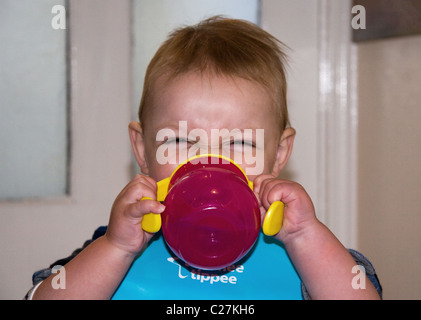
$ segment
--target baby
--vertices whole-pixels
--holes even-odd
[[[286,100],[287,87],[284,67],[286,58],[283,44],[259,27],[245,21],[213,17],[196,25],[176,30],[159,49],[153,58],[146,73],[143,94],[139,110],[139,122],[130,122],[129,135],[135,156],[142,173],[133,178],[117,197],[113,205],[107,230],[66,264],[66,290],[54,290],[51,283],[53,275],[41,282],[31,293],[31,299],[63,299],[67,298],[88,299],[110,299],[118,288],[135,259],[154,235],[140,228],[144,214],[161,214],[166,207],[157,200],[157,182],[170,176],[179,163],[196,154],[211,153],[224,155],[234,159],[244,170],[254,185],[254,192],[259,202],[262,222],[268,209],[273,202],[279,200],[285,204],[285,209],[282,228],[274,237],[283,243],[293,265],[306,289],[306,296],[315,299],[378,299],[380,291],[374,275],[367,279],[365,288],[357,290],[351,285],[355,274],[352,269],[357,263],[355,258],[316,217],[312,201],[302,186],[296,183],[278,178],[292,153],[295,131],[289,124]]]

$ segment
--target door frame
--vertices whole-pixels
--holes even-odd
[[[358,122],[357,87],[357,52],[356,47],[351,38],[351,12],[352,6],[349,0],[319,0],[319,92],[318,115],[318,182],[320,186],[318,196],[318,201],[324,222],[347,247],[357,248],[357,168],[358,152],[357,144]]]

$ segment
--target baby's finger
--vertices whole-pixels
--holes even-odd
[[[272,193],[273,189],[274,186],[278,183],[280,183],[277,180],[273,179],[267,179],[263,181],[262,181],[259,192],[260,199],[263,206],[267,209],[268,209],[271,203],[268,198],[269,194]],[[276,199],[279,200],[281,199]]]
[[[275,178],[271,175],[265,174],[264,175],[260,175],[255,178],[253,182],[253,191],[257,193],[259,193],[262,188],[262,186],[263,182],[267,180]]]
[[[152,182],[146,179],[135,179],[128,185],[125,191],[125,195],[128,202],[131,203],[137,202],[141,199],[146,197],[155,200],[157,191],[156,183],[150,183]]]
[[[267,180],[263,182],[260,194],[262,204],[267,210],[270,206],[270,205],[276,201],[281,201],[286,204],[290,201],[289,196],[291,192],[291,188],[292,182],[285,180],[281,180],[274,179],[270,180]]]
[[[148,176],[146,176],[142,174],[139,174],[135,176],[135,177],[132,181],[136,183],[137,182],[141,182],[146,185],[152,189],[156,189],[156,181],[152,178]]]
[[[125,211],[126,216],[129,218],[133,219],[137,219],[141,218],[146,214],[152,213],[156,214],[160,214],[161,213],[165,210],[165,206],[159,202],[155,200],[147,199],[148,200],[137,201],[133,203],[128,205]]]
[[[161,216],[160,214],[152,213],[153,212],[143,215],[141,225],[143,230],[149,233],[154,233],[158,232],[161,228],[162,222]],[[153,199],[145,197],[140,200],[140,201],[151,200]]]

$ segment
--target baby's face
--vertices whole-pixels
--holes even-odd
[[[272,172],[276,159],[281,133],[281,129],[274,114],[270,97],[263,87],[253,82],[238,78],[233,79],[228,77],[209,77],[194,73],[189,73],[166,83],[161,80],[155,86],[151,112],[146,116],[144,128],[145,159],[148,167],[149,175],[158,181],[170,176],[179,163],[196,154],[215,153],[227,156],[234,160],[241,166],[251,181],[259,174]]]

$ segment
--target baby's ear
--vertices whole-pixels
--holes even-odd
[[[129,134],[132,148],[137,162],[140,168],[141,172],[147,175],[149,172],[147,164],[145,158],[145,151],[143,131],[141,126],[139,122],[133,121],[129,123]]]
[[[296,132],[295,129],[289,127],[284,130],[281,136],[277,152],[276,161],[273,169],[272,176],[278,177],[280,173],[283,169],[287,163],[289,159],[292,152],[294,140]]]

